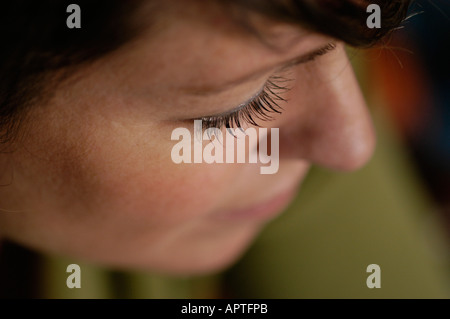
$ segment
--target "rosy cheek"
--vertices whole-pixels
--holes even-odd
[[[77,130],[72,130],[70,135],[53,142],[55,148],[54,153],[59,153],[61,149],[68,150],[59,156],[51,156],[60,160],[54,173],[68,195],[57,194],[58,199],[66,198],[57,210],[62,207],[71,207],[77,215],[84,219],[101,219],[112,227],[117,227],[118,223],[143,224],[162,228],[182,224],[190,220],[204,216],[220,208],[224,200],[232,192],[234,181],[242,169],[231,165],[185,164],[174,164],[171,158],[171,151],[174,144],[170,139],[170,130],[157,128],[151,129],[149,125],[129,125],[114,118],[106,121],[95,116],[90,116],[77,123]],[[77,202],[77,208],[72,204]]]
[[[124,165],[123,161],[116,163],[112,163],[109,169],[100,171],[98,176],[97,189],[103,199],[100,210],[126,218],[134,218],[163,227],[179,225],[196,218],[201,218],[217,208],[230,183],[228,180],[235,172],[228,167],[215,167],[204,165],[183,164],[177,165],[165,160],[154,159],[153,160],[129,159],[128,164]]]

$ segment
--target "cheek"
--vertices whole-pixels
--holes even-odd
[[[170,143],[170,134],[150,134],[142,129],[119,126],[104,126],[95,134],[90,136],[86,141],[72,146],[62,162],[60,172],[64,172],[60,178],[71,185],[65,185],[66,189],[72,189],[77,198],[72,201],[81,201],[87,212],[95,211],[99,215],[104,215],[108,220],[125,219],[129,222],[143,223],[148,226],[169,227],[203,216],[218,208],[231,182],[241,169],[231,166],[211,166],[204,164],[174,164],[170,156],[173,143]],[[165,132],[165,129],[151,131]]]

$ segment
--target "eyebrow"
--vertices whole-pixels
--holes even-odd
[[[239,78],[227,82],[218,86],[212,86],[190,87],[184,88],[181,90],[185,93],[193,95],[207,95],[216,94],[225,91],[230,88],[249,81],[258,77],[267,72],[269,68],[264,68],[263,70],[259,70],[246,75]],[[284,63],[278,71],[282,71],[297,65],[304,64],[314,60],[318,57],[324,55],[329,52],[334,50],[336,47],[336,43],[331,42],[317,49],[292,59]]]

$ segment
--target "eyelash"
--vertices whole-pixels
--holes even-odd
[[[260,93],[251,100],[242,105],[239,109],[229,114],[206,117],[201,118],[203,131],[210,128],[241,128],[243,123],[259,127],[257,120],[264,121],[269,121],[274,119],[272,115],[281,114],[283,110],[279,103],[287,101],[281,95],[291,89],[285,84],[291,80],[280,76],[271,76]]]
[[[257,120],[266,121],[273,120],[273,114],[281,114],[283,110],[279,102],[287,102],[281,95],[291,89],[285,83],[291,80],[281,76],[271,76],[260,93],[249,101],[245,103],[232,113],[221,115],[203,117],[198,120],[202,120],[202,129],[206,130],[210,128],[242,128],[241,122],[259,127]],[[336,43],[327,43],[329,44],[313,55],[304,60],[295,61],[282,70],[288,69],[298,64],[305,63],[316,60],[319,57],[335,49]]]

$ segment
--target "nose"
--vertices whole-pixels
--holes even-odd
[[[280,158],[297,158],[307,160],[318,165],[337,170],[350,171],[362,167],[372,156],[375,146],[375,135],[371,119],[363,96],[350,63],[343,47],[340,47],[328,57],[323,57],[310,68],[302,68],[296,71],[294,87],[292,88],[284,117],[284,121],[280,130]]]

